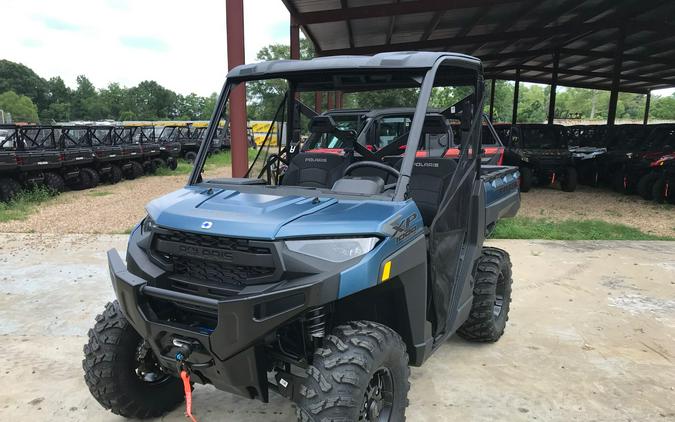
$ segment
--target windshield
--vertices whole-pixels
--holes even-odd
[[[542,149],[564,149],[565,147],[561,134],[561,127],[554,125],[520,125],[523,146],[527,148]]]
[[[243,173],[235,167],[236,157],[232,158],[234,176],[256,179],[255,185],[277,185],[330,190],[338,179],[349,176],[347,169],[353,163],[373,161],[379,165],[395,166],[402,175],[411,174],[416,159],[422,157],[445,157],[444,153],[451,147],[460,151],[447,159],[461,162],[474,160],[479,147],[482,114],[477,111],[482,99],[482,81],[479,77],[479,68],[453,66],[450,58],[436,70],[399,67],[388,69],[357,68],[346,70],[328,68],[324,71],[296,72],[285,75],[288,79],[276,79],[266,76],[256,79],[250,73],[244,81],[231,80],[225,86],[207,134],[193,127],[191,136],[203,136],[208,141],[202,144],[191,177],[191,183],[199,183],[218,167],[218,154],[210,154],[220,124],[225,124],[231,134],[226,147],[231,147],[233,154],[244,145],[250,147],[248,167]],[[229,95],[235,81],[246,86],[246,124],[236,128],[232,126],[235,118]],[[379,193],[400,199],[404,197],[407,178],[386,184],[387,189]],[[405,112],[375,112],[405,108]],[[253,132],[247,134],[246,127],[251,127]]]

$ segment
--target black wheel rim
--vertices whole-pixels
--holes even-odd
[[[502,273],[500,273],[497,281],[495,299],[493,309],[493,314],[495,318],[499,318],[502,312],[504,304],[505,294],[505,288],[506,284]]]
[[[168,379],[168,375],[164,373],[152,350],[146,342],[142,340],[139,345],[136,352],[135,357],[134,371],[139,380],[145,383],[154,384],[162,383]]]
[[[364,394],[364,400],[360,412],[359,421],[389,421],[392,414],[394,395],[393,379],[390,370],[386,368],[380,368],[375,372],[371,378]]]

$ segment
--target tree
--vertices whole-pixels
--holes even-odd
[[[650,117],[657,119],[666,119],[671,120],[675,119],[675,93],[669,96],[659,97],[655,97],[652,99],[652,103],[650,107]]]
[[[12,90],[17,94],[29,97],[40,109],[45,108],[48,104],[48,90],[46,81],[40,77],[32,70],[24,65],[6,60],[0,60],[0,93]]]
[[[38,123],[38,111],[36,106],[28,96],[23,95],[19,95],[13,91],[8,91],[0,95],[0,107],[3,111],[11,113],[14,121],[17,122],[23,122]]]
[[[177,111],[175,107],[176,99],[177,98],[175,93],[163,87],[154,81],[144,81],[129,90],[129,94],[132,108],[138,120],[153,120],[161,118],[173,118],[177,116]]]

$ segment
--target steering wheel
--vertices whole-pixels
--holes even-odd
[[[368,167],[376,168],[384,171],[393,176],[397,179],[400,177],[400,172],[394,168],[388,165],[381,162],[371,161],[360,161],[350,164],[344,171],[342,176],[347,176],[354,170],[359,168]],[[389,189],[397,184],[385,184],[385,190]]]

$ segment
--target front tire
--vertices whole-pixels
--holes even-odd
[[[533,183],[533,176],[532,169],[528,167],[520,167],[519,171],[521,175],[520,178],[520,192],[528,192],[531,190]]]
[[[17,181],[10,177],[5,178],[0,178],[0,202],[10,202],[21,192],[22,188],[20,184]]]
[[[578,174],[576,168],[572,167],[566,167],[564,177],[561,183],[561,189],[566,192],[573,192],[576,190],[578,183]]]
[[[326,339],[322,348],[317,349],[314,355],[313,363],[307,370],[307,378],[300,388],[301,399],[297,402],[297,418],[301,422],[336,421],[386,421],[397,422],[405,420],[405,410],[408,404],[409,376],[408,357],[405,344],[399,335],[388,327],[378,323],[367,321],[355,321],[336,327]]]
[[[659,178],[659,174],[655,173],[648,173],[640,178],[637,185],[637,192],[643,199],[648,200],[653,200],[653,189],[654,185]]]
[[[143,418],[158,417],[180,405],[184,400],[181,381],[174,377],[164,374],[157,365],[154,366],[147,362],[148,356],[142,354],[146,344],[122,314],[118,302],[107,303],[104,313],[96,317],[95,327],[88,332],[89,341],[84,347],[83,367],[85,374],[84,379],[93,397],[105,408],[118,415],[129,418]],[[148,348],[147,352],[154,358],[152,351]]]
[[[43,176],[44,180],[44,185],[51,193],[55,195],[65,190],[65,183],[64,178],[60,175],[54,172],[45,172]]]
[[[473,293],[473,302],[469,317],[459,329],[458,334],[466,340],[478,342],[495,342],[503,335],[508,317],[510,307],[512,287],[512,275],[510,258],[507,252],[498,248],[484,247],[481,255],[478,260],[474,276],[475,283]]]

